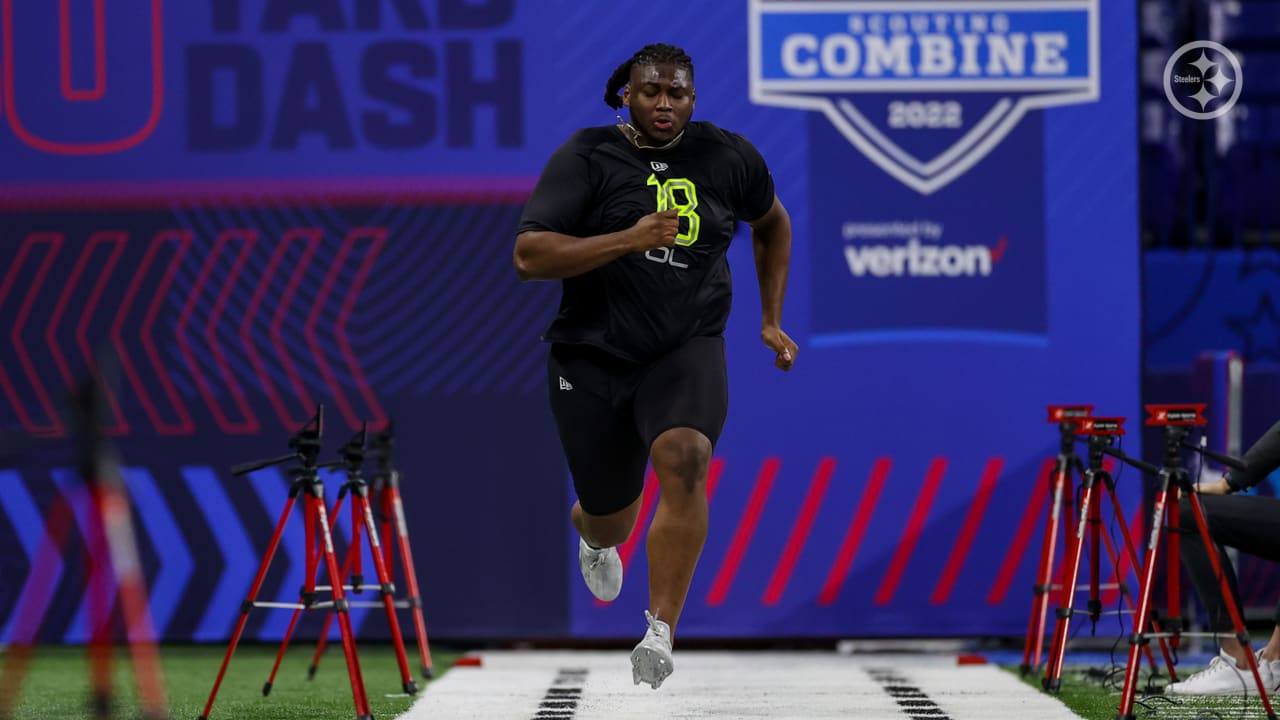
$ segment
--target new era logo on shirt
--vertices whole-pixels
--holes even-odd
[[[661,162],[655,161],[651,161],[651,165],[652,169],[656,172],[662,172],[668,170],[669,168],[668,164]]]
[[[573,388],[572,384],[567,381],[566,379],[561,376],[559,379],[559,390],[572,390]]]

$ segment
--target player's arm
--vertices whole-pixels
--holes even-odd
[[[1246,451],[1242,458],[1248,467],[1247,471],[1231,469],[1222,477],[1212,482],[1201,483],[1197,487],[1197,491],[1203,494],[1227,494],[1247,490],[1263,481],[1280,466],[1280,422],[1277,422]]]
[[[674,244],[678,228],[677,210],[644,216],[633,227],[617,232],[585,236],[575,231],[587,224],[584,217],[598,201],[598,169],[590,161],[590,141],[579,134],[561,146],[550,158],[522,214],[513,254],[513,264],[520,280],[550,280],[568,278],[590,271],[626,254]]]
[[[782,307],[786,289],[792,240],[791,223],[786,209],[775,195],[770,209],[762,216],[751,222],[753,250],[762,305],[762,324],[761,337],[765,344],[777,353],[775,364],[783,370],[790,370],[799,348],[781,328]]]
[[[626,254],[674,244],[679,228],[678,211],[674,209],[644,216],[632,227],[622,231],[586,237],[578,237],[546,230],[530,230],[518,233],[513,256],[513,263],[520,280],[548,280],[568,278],[590,271]]]

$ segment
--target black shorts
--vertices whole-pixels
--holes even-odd
[[[662,432],[682,426],[702,432],[715,446],[725,421],[728,404],[728,387],[724,340],[718,337],[695,337],[672,352],[646,365],[627,361],[590,346],[553,344],[549,352],[548,375],[551,405],[580,504],[588,515],[606,515],[622,510],[641,495],[651,444]]]

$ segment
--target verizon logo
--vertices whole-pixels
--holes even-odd
[[[994,264],[999,262],[1007,245],[1007,239],[1002,237],[994,249],[981,244],[969,246],[925,244],[913,238],[900,245],[845,245],[844,252],[850,273],[855,277],[983,277],[991,275]]]

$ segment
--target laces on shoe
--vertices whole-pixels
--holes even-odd
[[[659,617],[645,610],[645,618],[648,625],[648,631],[659,637],[669,641],[669,634],[670,630],[668,625],[664,622],[660,623]]]

